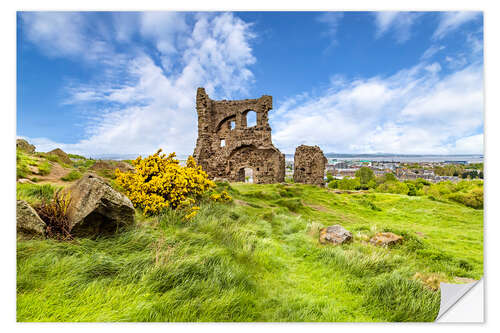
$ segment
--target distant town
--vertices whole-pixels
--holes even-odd
[[[350,178],[354,178],[357,171],[362,167],[367,167],[371,169],[377,177],[389,173],[394,174],[398,180],[402,181],[407,180],[415,180],[419,178],[435,183],[446,181],[457,182],[461,180],[474,179],[484,179],[483,166],[483,156],[465,156],[463,160],[457,159],[457,156],[404,156],[398,159],[386,158],[378,156],[374,157],[368,155],[360,158],[350,157],[327,157],[328,162],[326,166],[325,175],[330,174],[336,179]],[[294,164],[293,155],[287,155],[286,162],[286,177],[293,177]],[[449,157],[450,161],[445,159]]]
[[[474,179],[484,179],[483,164],[483,155],[398,155],[382,154],[378,155],[364,154],[355,155],[347,154],[340,154],[326,153],[327,161],[325,176],[330,173],[335,179],[354,178],[356,172],[362,167],[368,167],[373,170],[375,176],[382,176],[387,173],[391,173],[395,175],[397,179],[401,181],[408,180],[414,180],[421,178],[433,183],[437,183],[443,181],[448,181],[457,182],[461,180]],[[98,155],[90,158],[99,159],[111,159],[116,160],[133,159],[139,155],[134,154],[126,155]],[[294,168],[294,154],[285,154],[286,172],[286,177],[292,177]],[[177,157],[183,166],[187,159],[187,155],[181,154]]]

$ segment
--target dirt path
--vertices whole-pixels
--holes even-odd
[[[51,169],[49,174],[44,176],[37,176],[38,180],[39,179],[38,183],[43,184],[48,183],[60,185],[66,185],[72,182],[66,182],[61,180],[60,178],[66,175],[70,172],[71,172],[71,169],[67,169],[61,166],[59,163],[49,162],[51,166]]]

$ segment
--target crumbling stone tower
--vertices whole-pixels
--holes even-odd
[[[217,101],[210,99],[203,88],[198,88],[197,92],[196,105],[198,116],[198,138],[193,156],[198,164],[207,172],[211,179],[225,179],[229,181],[245,181],[245,169],[251,170],[253,183],[270,183],[283,182],[285,174],[285,157],[278,149],[273,146],[271,139],[271,129],[268,122],[268,112],[272,107],[272,96],[265,95],[257,99],[234,100],[230,101],[225,100]],[[256,116],[256,124],[252,127],[247,126],[247,118],[253,111]]]
[[[297,146],[294,157],[294,172],[293,177],[295,183],[300,183],[320,185],[324,185],[324,177],[327,160],[319,146],[312,146],[302,145],[298,147]]]

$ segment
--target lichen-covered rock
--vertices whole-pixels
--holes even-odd
[[[16,142],[16,148],[24,151],[28,153],[34,153],[36,148],[34,145],[30,144],[29,143],[29,142],[23,139],[17,139]]]
[[[30,238],[45,237],[46,231],[46,226],[45,222],[41,219],[33,208],[25,201],[21,200],[17,200],[16,213],[16,223],[17,235],[23,238]]]
[[[325,171],[327,160],[319,146],[313,146],[301,145],[296,148],[294,159],[294,171],[293,178],[295,183],[301,183],[319,185],[324,185],[325,181],[324,182]]]
[[[378,233],[375,235],[370,239],[370,243],[377,246],[392,246],[403,242],[403,237],[395,234],[391,232],[384,232],[382,233]]]
[[[284,182],[285,170],[285,156],[272,144],[271,135],[271,128],[268,121],[268,113],[272,108],[272,96],[265,95],[257,99],[231,100],[224,100],[218,101],[210,99],[203,88],[197,88],[196,106],[198,117],[198,137],[193,157],[211,179],[226,179],[232,182],[246,180],[245,169],[252,170],[251,180],[255,183],[273,183]],[[256,123],[252,127],[247,121],[247,115],[253,112],[256,117]]]
[[[331,243],[336,244],[343,244],[348,242],[352,240],[352,234],[346,229],[339,225],[335,225],[320,229],[319,242],[323,244]]]
[[[57,148],[47,153],[48,154],[54,155],[58,156],[60,161],[67,164],[72,164],[72,162],[70,158],[64,151],[59,148]]]
[[[69,223],[71,230],[71,234],[75,236],[89,236],[114,233],[121,227],[133,224],[135,211],[132,203],[126,196],[116,191],[105,181],[93,173],[85,173],[82,178],[68,189],[71,200],[68,210]]]

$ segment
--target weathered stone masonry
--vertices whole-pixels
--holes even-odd
[[[268,111],[272,109],[272,96],[265,95],[258,99],[251,99],[227,101],[228,100],[217,101],[210,99],[203,88],[198,88],[197,92],[196,107],[198,115],[198,137],[196,147],[193,155],[197,162],[212,179],[225,179],[229,181],[245,181],[245,168],[252,168],[254,183],[270,183],[283,182],[285,174],[285,157],[278,149],[273,146],[271,138],[271,129],[268,122]],[[256,126],[247,127],[247,116],[249,112],[256,112]]]
[[[320,185],[324,185],[324,177],[327,160],[319,146],[310,146],[302,145],[298,147],[297,146],[294,157],[294,172],[293,176],[294,182],[299,183],[313,184]]]

